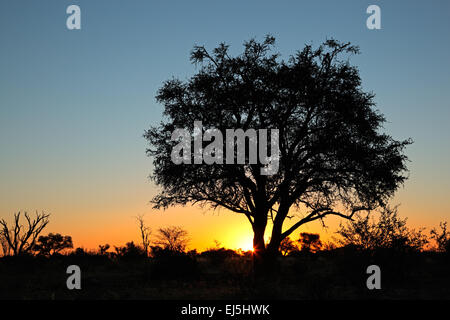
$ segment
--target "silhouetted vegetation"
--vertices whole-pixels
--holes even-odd
[[[300,246],[300,250],[303,252],[314,253],[318,251],[322,248],[322,243],[320,239],[320,235],[318,234],[306,233],[300,233],[299,239],[298,242]]]
[[[169,226],[171,227],[166,227],[158,229],[158,233],[154,242],[157,245],[170,252],[184,252],[189,241],[188,235],[187,231],[177,226]]]
[[[31,218],[27,212],[24,213],[24,217],[26,221],[26,225],[21,222],[21,212],[14,214],[14,222],[10,227],[4,218],[0,220],[0,241],[4,255],[18,255],[29,254],[33,249],[39,235],[49,222],[49,214],[41,213],[36,212],[35,217]]]
[[[98,253],[101,255],[105,255],[108,254],[108,250],[110,249],[110,245],[108,244],[104,244],[106,245],[99,245]]]
[[[431,232],[431,237],[436,243],[436,250],[440,252],[444,252],[448,255],[450,255],[450,233],[447,229],[447,222],[441,222],[439,228],[441,229],[432,229]]]
[[[279,250],[282,255],[285,256],[291,254],[291,253],[299,251],[299,249],[298,247],[290,237],[286,237],[281,241]]]
[[[252,226],[254,251],[235,251],[219,245],[199,253],[196,249],[188,251],[189,233],[180,226],[161,227],[153,234],[141,215],[137,217],[140,241],[131,241],[122,246],[99,245],[96,251],[73,247],[72,238],[58,233],[39,236],[48,223],[48,214],[37,214],[34,219],[25,213],[26,224],[21,223],[21,212],[15,214],[12,225],[0,219],[0,239],[3,255],[0,259],[0,298],[17,299],[120,299],[137,298],[160,299],[248,299],[259,298],[292,299],[359,299],[450,298],[450,234],[444,221],[427,236],[423,229],[414,230],[387,205],[392,195],[406,179],[406,158],[404,150],[411,140],[398,141],[383,132],[384,116],[375,109],[374,95],[364,91],[358,69],[349,63],[348,56],[360,52],[356,46],[331,39],[316,48],[308,45],[285,61],[272,51],[276,40],[268,35],[263,42],[247,41],[242,54],[232,57],[226,44],[221,44],[211,52],[198,45],[191,51],[191,62],[201,65],[199,71],[186,82],[174,79],[166,82],[158,92],[157,100],[164,105],[165,121],[145,132],[145,138],[151,143],[147,153],[154,158],[154,180],[162,189],[152,200],[156,209],[192,203],[225,209],[245,216]],[[188,164],[175,164],[170,157],[174,144],[171,135],[176,128],[185,128],[193,132],[194,121],[202,121],[201,135],[208,129],[278,129],[280,151],[279,170],[272,175],[261,174],[268,164],[247,162],[231,165],[219,161],[209,165],[198,165],[190,155]],[[294,240],[293,235],[302,225],[315,221],[323,222],[326,216],[336,216],[347,220],[337,230],[335,242],[323,243],[319,234],[303,232]],[[82,291],[66,289],[66,267],[74,264],[82,268]],[[369,291],[366,286],[368,265],[378,265],[382,271],[382,291]],[[265,243],[266,228],[271,223],[271,239]],[[234,163],[238,163],[233,147]],[[293,222],[286,227],[286,218]]]
[[[252,39],[244,43],[244,50],[240,55],[232,56],[224,42],[210,52],[204,46],[195,46],[191,53],[191,61],[200,67],[199,71],[186,81],[174,79],[165,82],[158,92],[156,99],[164,106],[164,120],[159,126],[150,128],[144,135],[150,144],[147,154],[153,158],[154,180],[162,189],[152,200],[156,209],[190,203],[225,209],[246,216],[254,233],[255,267],[261,266],[260,271],[273,266],[282,241],[303,225],[332,215],[350,219],[356,212],[374,209],[385,204],[406,178],[406,159],[404,149],[411,141],[397,141],[381,131],[386,118],[375,109],[374,94],[363,91],[358,68],[349,63],[348,56],[359,53],[357,46],[330,39],[317,48],[307,45],[284,61],[274,50],[275,38],[268,36],[261,42]],[[187,143],[193,144],[194,121],[202,121],[201,135],[212,127],[224,132],[228,129],[256,130],[278,129],[280,151],[279,170],[272,175],[262,174],[268,164],[249,162],[249,154],[245,155],[245,163],[239,162],[233,146],[233,164],[225,164],[223,157],[211,164],[198,165],[190,148],[186,150],[187,163],[176,164],[172,160],[172,150],[179,142],[171,139],[175,129],[183,128],[192,134]],[[265,243],[264,238],[269,220],[274,222],[269,243]],[[287,217],[298,219],[287,228],[283,228]],[[294,209],[300,209],[302,215],[294,216],[290,213]],[[202,141],[202,149],[208,145]]]
[[[137,217],[138,225],[139,223],[139,228],[141,239],[141,244],[143,248],[146,255],[148,255],[148,253],[150,245],[150,240],[151,230],[147,225],[146,227],[143,215],[141,215]]]
[[[370,250],[374,251],[382,249],[392,249],[398,251],[421,251],[428,242],[428,240],[422,229],[417,231],[406,226],[406,219],[399,218],[397,212],[397,208],[391,209],[386,207],[381,210],[377,221],[369,213],[364,216],[360,216],[345,225],[341,225],[338,233],[341,237],[338,241],[341,246],[352,246],[358,249],[365,250]]]
[[[73,245],[71,236],[63,236],[58,233],[54,234],[50,233],[46,236],[40,236],[37,242],[33,248],[33,252],[34,251],[41,255],[53,255],[62,251],[66,249],[73,248]]]
[[[211,264],[215,266],[219,266],[223,264],[226,260],[240,256],[236,251],[222,247],[220,248],[211,248],[201,253],[200,257],[205,257],[206,259],[210,261]]]
[[[130,260],[143,258],[147,256],[146,252],[145,251],[141,246],[135,245],[133,241],[125,243],[125,246],[118,246],[120,247],[115,246],[115,251],[114,256],[117,258],[125,260]]]
[[[7,299],[182,299],[244,299],[263,298],[286,299],[373,299],[450,298],[450,276],[448,272],[450,265],[446,249],[449,239],[446,222],[441,223],[439,229],[432,229],[428,237],[423,230],[416,231],[408,227],[405,219],[398,217],[396,207],[358,216],[352,221],[340,226],[335,243],[323,244],[318,234],[300,233],[298,240],[284,239],[277,258],[280,270],[269,282],[254,278],[252,252],[235,251],[225,248],[216,241],[216,246],[201,252],[194,250],[187,251],[188,233],[180,227],[170,227],[160,228],[147,254],[142,244],[138,245],[131,241],[108,252],[109,244],[100,245],[98,250],[88,250],[79,247],[69,251],[68,245],[70,237],[53,234],[40,237],[36,244],[35,250],[26,255],[4,255],[0,260],[0,299]],[[65,286],[67,266],[74,264],[81,266],[83,289],[79,291],[68,291]],[[372,264],[380,266],[382,273],[382,291],[371,291],[366,288],[366,267]]]

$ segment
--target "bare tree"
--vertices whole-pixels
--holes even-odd
[[[4,256],[8,256],[10,253],[9,245],[8,244],[5,237],[4,237],[2,233],[0,233],[0,245],[2,249],[2,255]]]
[[[144,250],[146,255],[148,255],[148,250],[150,245],[150,241],[151,229],[145,225],[144,216],[142,215],[140,215],[136,217],[137,221],[138,221],[141,238],[142,246]]]
[[[49,222],[49,218],[50,214],[40,213],[36,212],[35,218],[33,220],[26,211],[24,214],[27,224],[25,225],[20,222],[21,215],[20,211],[14,215],[14,221],[13,226],[9,227],[7,223],[4,219],[0,219],[0,228],[1,226],[0,234],[2,239],[2,244],[7,245],[7,254],[18,255],[30,252],[33,248],[39,235]],[[3,248],[4,252],[5,248]]]
[[[158,231],[157,238],[154,243],[159,246],[167,250],[177,252],[184,252],[189,241],[188,232],[180,227],[176,226],[172,226],[170,227],[160,228]]]
[[[360,216],[345,225],[340,224],[340,228],[336,233],[341,237],[337,240],[339,245],[346,246],[350,245],[363,250],[373,250],[385,248],[394,249],[405,249],[421,251],[428,242],[427,238],[423,233],[423,229],[416,230],[408,228],[406,224],[407,219],[401,219],[397,214],[397,207],[392,208],[386,207],[381,210],[378,220],[372,218],[371,212],[364,216]]]

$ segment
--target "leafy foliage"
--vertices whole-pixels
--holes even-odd
[[[440,222],[439,226],[440,230],[436,229],[432,229],[430,233],[432,239],[436,242],[437,247],[437,251],[450,253],[450,233],[447,229],[447,222]]]
[[[122,259],[129,260],[146,257],[146,253],[145,253],[144,249],[136,245],[135,245],[133,241],[125,243],[125,246],[118,246],[120,247],[115,246],[115,256]]]
[[[285,61],[272,51],[276,40],[268,35],[262,43],[252,40],[245,42],[243,54],[233,57],[229,55],[228,45],[222,43],[210,53],[203,46],[195,46],[191,54],[191,61],[200,67],[199,71],[186,82],[176,79],[166,81],[158,93],[157,100],[164,105],[164,121],[146,131],[144,136],[151,143],[147,154],[153,157],[155,181],[162,191],[151,200],[156,208],[195,203],[228,210],[245,215],[253,227],[255,254],[265,252],[264,234],[268,221],[273,221],[271,240],[267,247],[270,252],[278,252],[281,241],[302,225],[332,215],[350,219],[357,211],[372,209],[385,204],[406,177],[404,148],[412,141],[397,141],[381,131],[385,118],[375,109],[374,94],[362,91],[358,69],[349,63],[348,56],[360,52],[356,46],[331,39],[315,49],[308,45]],[[202,121],[203,129],[216,128],[223,132],[228,128],[255,129],[279,129],[280,165],[278,173],[271,176],[260,175],[263,164],[184,164],[176,165],[171,160],[171,151],[176,142],[171,140],[171,133],[177,128],[184,128],[193,132],[193,121]],[[284,231],[283,224],[287,217],[296,217],[297,221]],[[289,212],[296,208],[296,216]]]
[[[34,247],[34,251],[41,255],[50,256],[48,255],[53,255],[60,252],[65,249],[73,248],[73,244],[71,236],[63,236],[58,233],[54,234],[50,233],[46,236],[40,236],[35,246]]]

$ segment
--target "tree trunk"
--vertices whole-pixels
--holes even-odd
[[[260,230],[255,230],[253,244],[254,244],[253,263],[253,268],[256,279],[260,280],[264,280],[271,279],[277,274],[278,268],[277,258],[278,254],[278,246],[276,246],[271,242],[266,248],[264,241],[264,232],[258,231]]]
[[[257,279],[266,280],[273,279],[278,270],[277,259],[279,252],[279,248],[281,233],[281,223],[277,222],[276,227],[279,232],[272,233],[272,237],[270,242],[266,247],[264,239],[264,236],[267,223],[267,210],[259,210],[255,217],[253,227],[254,235],[253,244],[254,248],[253,257],[253,266],[254,274]]]
[[[271,236],[271,240],[267,246],[264,245],[264,241],[263,234],[257,236],[257,233],[255,229],[254,248],[255,248],[254,255],[254,267],[255,275],[266,280],[270,279],[273,280],[279,272],[279,267],[277,258],[279,255],[279,249],[282,238],[281,240],[282,223],[287,212],[287,210],[278,213],[274,223]],[[263,246],[256,246],[255,244],[261,242]],[[260,247],[264,250],[255,250]]]

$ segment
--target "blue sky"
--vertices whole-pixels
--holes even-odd
[[[410,179],[394,200],[402,203],[403,213],[415,222],[432,221],[432,225],[450,216],[449,184],[450,178],[450,101],[450,1],[262,1],[123,1],[111,0],[81,1],[49,0],[43,1],[1,0],[0,9],[0,216],[9,215],[19,209],[59,211],[60,217],[73,215],[75,210],[86,219],[94,219],[92,214],[106,215],[112,207],[129,208],[139,211],[149,211],[148,201],[155,190],[147,178],[151,171],[151,161],[145,155],[146,142],[142,137],[144,130],[161,119],[162,107],[155,102],[154,96],[163,81],[175,77],[185,79],[197,70],[189,61],[189,53],[195,43],[211,49],[221,42],[230,44],[232,53],[240,53],[243,41],[253,37],[261,40],[268,32],[277,38],[277,50],[286,58],[307,43],[318,45],[329,37],[361,46],[361,55],[352,57],[351,61],[360,68],[364,88],[375,93],[378,107],[387,118],[386,130],[399,140],[410,137],[416,142],[406,150],[410,160]],[[75,3],[81,7],[82,30],[67,30],[66,25],[66,7]],[[366,7],[375,3],[381,7],[381,30],[367,30],[366,25]]]

